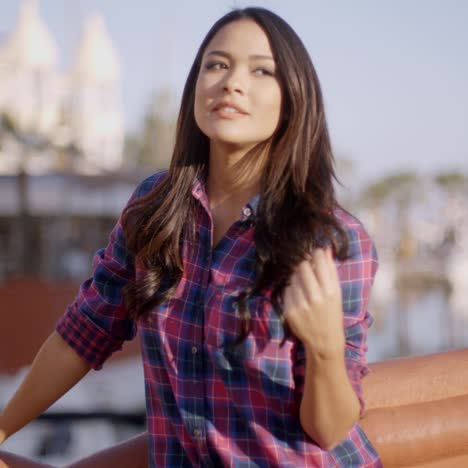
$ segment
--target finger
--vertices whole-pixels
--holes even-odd
[[[321,289],[327,291],[331,289],[333,285],[333,277],[330,269],[329,262],[330,260],[326,252],[322,249],[316,249],[314,252],[313,259],[314,269],[318,284],[319,284]]]
[[[289,316],[296,311],[302,308],[305,303],[305,298],[304,293],[297,277],[294,273],[291,277],[290,285],[285,288],[283,297],[284,309],[284,318],[288,319]]]
[[[296,307],[302,305],[307,299],[307,291],[304,290],[303,284],[300,277],[301,275],[299,270],[297,270],[292,277],[291,282],[291,298],[293,302]]]
[[[311,302],[321,296],[321,287],[317,279],[316,272],[315,273],[316,267],[315,263],[311,260],[302,261],[297,270],[298,278],[301,285],[305,299],[309,302]]]
[[[327,247],[326,252],[327,262],[326,262],[330,272],[331,277],[337,279],[335,280],[339,281],[339,279],[337,267],[335,261],[332,247]]]

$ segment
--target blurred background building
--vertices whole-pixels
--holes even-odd
[[[66,168],[85,174],[95,174],[104,171],[115,171],[121,167],[124,137],[123,114],[121,99],[120,64],[119,58],[106,29],[103,18],[97,15],[87,18],[72,63],[71,69],[63,72],[58,69],[58,46],[40,15],[37,0],[28,0],[21,4],[16,25],[0,44],[0,112],[5,120],[19,133],[31,133],[44,140],[44,145],[34,151],[30,151],[25,161],[17,141],[3,134],[0,162],[0,174],[16,173],[21,164],[28,173],[35,174]],[[68,148],[71,144],[80,155],[73,159],[70,153],[60,154],[57,148]]]
[[[5,404],[22,378],[29,363],[84,279],[90,274],[93,254],[107,242],[108,235],[136,184],[152,172],[167,167],[172,149],[177,107],[177,91],[166,84],[155,88],[143,105],[141,121],[130,128],[124,115],[121,47],[115,45],[101,14],[85,15],[74,47],[63,48],[43,19],[38,0],[18,1],[17,17],[9,30],[0,35],[0,407]],[[340,202],[363,222],[376,244],[380,264],[368,307],[375,320],[368,337],[369,362],[468,346],[468,173],[466,165],[450,163],[430,170],[425,169],[426,154],[418,152],[408,142],[408,161],[395,169],[375,172],[365,180],[358,175],[359,169],[347,150],[337,150],[337,173],[344,186],[337,185]],[[46,420],[34,423],[8,441],[5,448],[51,463],[65,463],[143,430],[144,392],[138,339],[108,361],[103,372],[90,374],[52,408],[50,413],[74,412],[91,418]],[[160,40],[159,68],[166,72],[170,62],[170,33]],[[359,138],[358,112],[366,104],[359,102],[351,114],[342,113],[347,124]],[[323,68],[322,85],[332,82],[340,73]],[[393,73],[398,76],[397,56],[404,54],[400,44],[394,57],[389,53]],[[372,120],[387,126],[385,108],[373,113]],[[352,90],[384,93],[362,83],[352,84]],[[60,67],[60,55],[72,50],[67,66]],[[379,142],[383,151],[395,135]],[[142,60],[138,74],[144,76],[146,63]],[[379,154],[367,166],[379,166]],[[462,15],[451,10],[452,22]],[[108,416],[92,419],[92,415],[100,412]],[[337,119],[332,105],[329,120]],[[138,24],[133,26],[133,35],[139,35]],[[364,19],[359,29],[373,23]],[[434,87],[430,88],[431,99],[435,97]],[[138,415],[135,420],[122,413]],[[365,140],[372,141],[371,129]],[[443,118],[456,117],[456,111]],[[335,59],[334,68],[343,61]],[[193,45],[186,42],[181,50]],[[426,111],[420,106],[418,116]],[[404,92],[395,90],[393,97]],[[411,81],[409,74],[403,84]],[[460,123],[458,117],[452,127]]]
[[[97,14],[86,18],[70,69],[64,72],[58,69],[58,45],[41,18],[37,1],[29,0],[21,3],[16,24],[0,43],[0,239],[2,247],[0,255],[0,278],[22,275],[53,279],[81,278],[88,270],[89,252],[103,241],[140,176],[137,170],[122,172],[124,135],[119,58],[107,31],[103,18]]]
[[[17,20],[12,30],[0,38],[0,343],[0,408],[8,400],[43,340],[53,330],[56,320],[76,294],[79,282],[89,274],[93,253],[104,244],[121,210],[143,173],[137,167],[123,168],[124,117],[121,99],[120,60],[101,15],[87,17],[69,69],[62,72],[58,66],[59,46],[41,17],[37,0],[28,0],[20,3]],[[93,381],[93,376],[88,377],[54,407],[58,412],[75,412],[74,423],[69,419],[34,424],[7,444],[6,448],[60,464],[144,429],[144,394],[142,386],[128,387],[114,385],[127,372],[129,381],[143,381],[137,341],[110,360],[108,374]],[[94,419],[83,417],[93,411],[105,415]],[[131,417],[122,415],[125,411],[133,413]]]

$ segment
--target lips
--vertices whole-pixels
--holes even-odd
[[[214,112],[221,110],[223,110],[227,112],[233,112],[228,110],[230,109],[234,109],[236,111],[232,113],[238,112],[237,113],[248,115],[247,114],[247,112],[241,107],[236,104],[233,103],[228,101],[223,101],[218,103],[213,106],[211,111]]]

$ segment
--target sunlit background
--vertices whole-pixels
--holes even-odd
[[[0,407],[5,404],[20,381],[29,362],[90,271],[93,252],[105,244],[110,231],[133,188],[142,179],[169,164],[179,100],[186,76],[201,40],[214,21],[234,6],[247,6],[249,2],[213,1],[136,2],[94,1],[10,1],[2,2],[0,18]],[[362,221],[376,243],[380,262],[369,309],[375,320],[368,337],[368,362],[468,346],[468,127],[468,3],[464,1],[403,0],[381,1],[277,1],[254,2],[278,13],[292,25],[307,46],[320,78],[341,186],[337,187],[341,203]],[[111,359],[102,372],[90,374],[53,407],[46,418],[32,424],[6,442],[5,448],[50,463],[62,464],[144,430],[143,378],[137,342],[131,344]]]

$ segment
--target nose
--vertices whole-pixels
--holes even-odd
[[[223,91],[227,93],[232,93],[245,94],[245,80],[242,75],[241,71],[237,69],[231,69],[225,76],[222,85]]]

